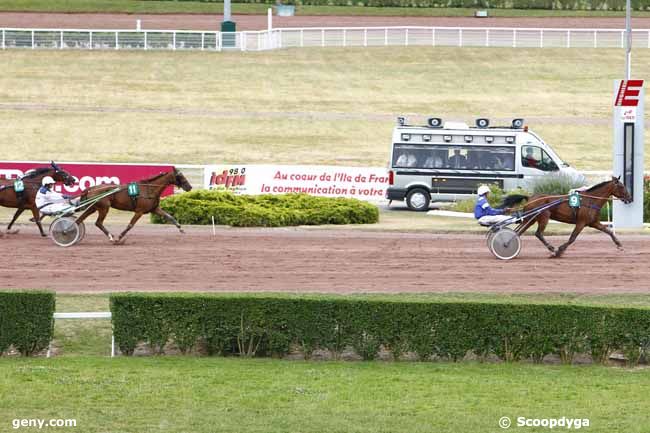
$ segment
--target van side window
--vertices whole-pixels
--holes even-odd
[[[411,144],[394,144],[392,167],[398,168],[473,170],[513,171],[515,167],[515,146],[476,146],[468,145],[464,146],[440,144],[429,145]]]
[[[522,154],[521,158],[522,166],[526,167],[535,168],[544,171],[555,171],[559,170],[557,165],[548,154],[548,153],[539,147],[535,146],[526,146],[522,148]]]

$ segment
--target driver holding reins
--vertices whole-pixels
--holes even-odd
[[[52,189],[56,182],[51,176],[45,176],[41,182],[42,186],[38,191],[35,200],[36,205],[43,215],[49,215],[58,213],[73,206],[79,205],[79,198],[71,200],[71,196],[60,194]]]
[[[510,216],[504,214],[510,209],[495,209],[490,206],[488,202],[487,197],[490,192],[488,185],[481,185],[478,189],[478,198],[474,210],[474,215],[480,224],[489,226],[501,222],[510,218]]]

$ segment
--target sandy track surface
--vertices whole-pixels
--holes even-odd
[[[323,292],[340,293],[363,292],[440,292],[444,291],[617,293],[622,292],[650,292],[650,238],[638,235],[621,235],[626,252],[618,252],[607,236],[596,234],[585,234],[570,248],[563,259],[549,259],[547,252],[533,236],[524,236],[522,252],[516,260],[506,262],[498,261],[489,253],[483,237],[478,235],[407,233],[380,233],[345,230],[297,229],[238,229],[218,228],[215,237],[210,227],[190,227],[184,236],[170,226],[144,226],[135,227],[124,246],[112,246],[95,227],[88,226],[88,235],[79,245],[69,248],[56,247],[50,239],[40,237],[32,226],[21,226],[21,233],[0,238],[0,244],[5,253],[0,265],[0,288],[45,288],[65,292],[92,292],[126,290],[250,291]],[[559,244],[566,237],[549,237],[552,243]],[[112,226],[114,232],[122,227]]]
[[[346,16],[305,16],[281,17],[273,16],[273,25],[278,28],[297,27],[360,27],[413,26],[484,27],[551,28],[608,28],[625,29],[624,18],[528,18],[524,17],[502,18],[444,17],[368,17]],[[137,19],[141,19],[143,29],[176,30],[218,30],[224,16],[215,14],[78,14],[52,13],[29,13],[8,12],[0,14],[0,27],[18,28],[135,29]],[[267,15],[233,15],[238,30],[265,30],[267,26]],[[632,24],[635,29],[650,29],[650,18],[634,18]]]

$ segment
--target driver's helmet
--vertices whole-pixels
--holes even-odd
[[[477,193],[478,193],[479,196],[484,195],[490,192],[490,190],[488,186],[486,185],[481,185],[478,189]]]
[[[42,186],[44,186],[56,183],[54,179],[50,176],[45,176],[42,180]]]

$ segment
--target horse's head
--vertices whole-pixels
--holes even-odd
[[[613,196],[622,200],[626,204],[632,203],[632,197],[625,186],[620,180],[620,176],[618,177],[612,177],[613,188],[612,193]]]
[[[75,184],[75,179],[69,173],[62,169],[56,164],[52,160],[51,165],[53,172],[51,175],[55,181],[59,182],[63,182],[67,186],[71,186]]]
[[[186,192],[191,190],[192,186],[191,185],[183,174],[175,168],[174,169],[174,183],[177,187],[181,188]]]

